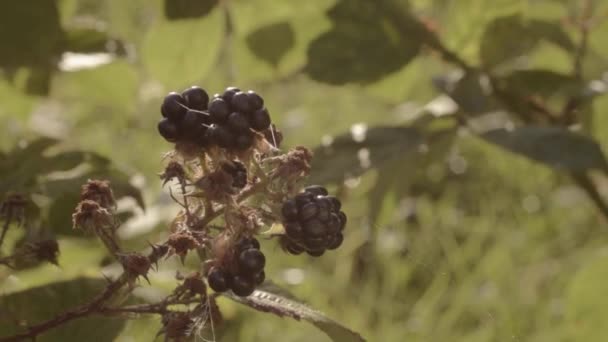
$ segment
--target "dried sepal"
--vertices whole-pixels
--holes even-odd
[[[146,256],[139,253],[127,253],[119,255],[119,260],[127,274],[129,274],[131,278],[136,278],[141,276],[149,282],[147,275],[151,267],[150,259]]]
[[[160,177],[163,182],[162,184],[164,185],[168,182],[174,179],[178,180],[179,184],[184,184],[186,177],[186,173],[182,165],[175,161],[171,161],[166,167],[164,171],[160,176]]]
[[[84,200],[79,202],[72,216],[73,225],[73,229],[82,230],[86,232],[92,232],[99,228],[108,228],[114,229],[114,217],[107,209],[101,206],[98,202],[91,200]]]
[[[108,209],[112,209],[116,207],[116,202],[114,198],[113,192],[110,186],[110,182],[106,180],[93,180],[89,179],[81,188],[81,201],[86,200],[90,200],[96,202],[104,208]]]

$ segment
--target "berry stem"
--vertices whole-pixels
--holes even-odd
[[[12,211],[9,207],[5,223],[4,223],[1,234],[0,235],[0,247],[2,246],[4,239],[8,230],[9,229],[12,218]]]

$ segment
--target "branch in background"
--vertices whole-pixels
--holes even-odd
[[[73,320],[85,317],[94,314],[104,313],[104,303],[106,302],[125,285],[135,280],[137,276],[125,270],[116,280],[110,282],[105,289],[88,303],[66,311],[44,322],[28,327],[27,331],[16,335],[0,338],[0,342],[9,342],[20,341],[26,339],[33,339],[37,336],[49,330]],[[163,245],[154,248],[147,258],[151,264],[155,263],[165,254],[159,252]]]
[[[574,69],[575,74],[578,78],[582,78],[582,62],[586,54],[588,47],[589,23],[592,14],[593,0],[584,0],[583,12],[582,17],[579,23],[579,29],[581,33],[581,41],[577,50],[576,55]],[[496,85],[496,79],[492,75],[488,74],[494,90],[491,94],[500,101],[507,104],[512,103],[511,100],[520,102],[529,105],[534,112],[543,115],[549,124],[559,124],[555,115],[541,103],[531,102],[527,99],[521,99],[513,98],[514,94],[502,92]],[[603,216],[608,220],[608,204],[602,197],[589,175],[585,174],[570,174],[579,187],[583,189],[594,203]],[[469,65],[454,52],[450,50],[436,37],[435,33],[423,25],[426,30],[429,37],[433,37],[427,45],[440,54],[445,61],[452,63],[466,71],[475,70],[475,68]],[[573,97],[566,105],[565,109],[569,115],[576,110],[580,104],[579,99]],[[530,123],[530,119],[520,115],[524,122]]]
[[[580,17],[577,21],[576,24],[580,34],[580,42],[575,52],[573,71],[574,76],[578,79],[582,79],[583,75],[582,68],[582,64],[588,49],[588,39],[589,35],[590,23],[592,17],[593,11],[593,0],[582,0],[582,12]]]

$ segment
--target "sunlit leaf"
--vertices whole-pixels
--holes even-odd
[[[82,304],[90,300],[104,288],[107,283],[104,279],[94,279],[80,278],[77,279],[34,288],[4,296],[0,296],[0,304],[3,309],[0,314],[0,338],[24,331],[28,325],[32,325],[51,318],[64,311]],[[101,341],[113,341],[124,325],[124,319],[94,317],[96,318],[86,318],[69,322],[38,337],[36,341],[80,341],[84,340]]]
[[[422,45],[428,37],[424,35],[425,30],[421,29],[422,25],[415,17],[399,8],[385,6],[385,2],[365,1],[361,0],[353,1],[339,1],[336,6],[329,10],[328,14],[333,23],[333,28],[322,35],[310,44],[308,51],[308,64],[305,69],[313,79],[332,84],[342,84],[351,82],[368,83],[379,79],[399,69],[410,62],[419,52]]]
[[[575,133],[559,127],[524,126],[512,130],[498,129],[483,133],[481,137],[490,142],[515,153],[520,154],[559,170],[582,172],[592,169],[608,170],[608,164],[597,142],[583,135]]]
[[[246,38],[246,42],[250,50],[259,58],[276,68],[281,60],[285,55],[295,44],[295,34],[290,23],[286,22],[280,22],[262,27],[249,34]]]
[[[557,22],[544,21],[533,19],[525,19],[520,14],[516,14],[497,18],[487,26],[482,38],[480,49],[480,57],[483,63],[487,67],[493,67],[528,53],[542,40],[548,41],[561,47],[568,51],[572,51],[574,45],[559,23]]]
[[[309,182],[314,183],[324,183],[339,182],[349,177],[355,177],[369,170],[381,167],[392,161],[403,159],[413,159],[417,157],[422,157],[432,149],[433,138],[453,130],[453,122],[449,122],[448,127],[441,127],[431,133],[426,127],[408,126],[384,126],[370,127],[359,125],[353,126],[350,133],[343,134],[334,138],[330,145],[316,147],[314,151],[313,167]],[[432,125],[433,121],[427,124]]]
[[[164,0],[164,8],[165,16],[170,20],[189,19],[203,17],[209,14],[214,7],[219,3],[219,0]]]
[[[46,67],[53,64],[63,50],[64,39],[64,33],[60,25],[58,10],[55,1],[37,0],[30,1],[0,2],[0,20],[2,24],[0,28],[0,67],[14,68],[21,66],[37,66]]]
[[[208,15],[202,19],[182,20],[172,22],[164,21],[157,24],[147,33],[142,50],[142,58],[151,75],[168,87],[172,88],[183,87],[194,83],[204,77],[213,66],[218,55],[224,32],[223,13],[216,8]]]
[[[335,342],[364,342],[365,340],[360,334],[355,332],[321,313],[296,300],[287,298],[281,295],[266,291],[260,290],[256,290],[253,294],[247,297],[242,297],[236,296],[231,293],[224,293],[225,296],[237,302],[241,303],[259,311],[271,313],[281,317],[286,317],[298,320],[304,320],[311,323],[324,332]]]

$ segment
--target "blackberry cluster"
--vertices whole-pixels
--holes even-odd
[[[171,92],[165,97],[161,106],[161,113],[163,117],[158,124],[158,131],[167,141],[175,143],[181,141],[190,142],[200,146],[204,146],[208,144],[207,137],[207,128],[211,123],[209,115],[204,111],[208,108],[209,102],[209,96],[205,90],[196,86],[194,86],[185,90],[181,93]]]
[[[233,187],[241,189],[245,187],[247,183],[247,170],[245,166],[241,162],[237,161],[233,161],[231,162],[226,162],[221,165],[223,171],[229,174],[232,178],[232,185]]]
[[[254,139],[254,131],[262,132],[270,126],[271,120],[268,110],[264,106],[264,101],[262,97],[253,91],[244,92],[235,87],[227,87],[222,95],[216,94],[209,104],[209,114],[213,124],[209,128],[209,136],[212,141],[220,147],[230,149],[245,150],[252,146]]]
[[[203,147],[214,145],[227,149],[241,151],[249,149],[254,143],[254,131],[263,133],[268,130],[271,123],[271,119],[268,111],[264,106],[264,101],[262,97],[252,90],[245,92],[235,87],[229,87],[221,94],[216,94],[210,102],[208,94],[204,89],[194,86],[179,94],[174,92],[167,94],[161,106],[161,112],[164,118],[158,124],[159,133],[169,142],[189,142]]]
[[[207,277],[209,286],[216,292],[223,292],[229,289],[235,294],[242,297],[249,296],[254,290],[256,286],[261,284],[265,278],[264,265],[265,267],[265,256],[260,250],[260,245],[256,238],[244,238],[235,244],[234,249],[234,253],[227,264],[213,266],[209,270]]]
[[[347,218],[344,212],[340,211],[341,203],[336,197],[330,196],[324,187],[316,185],[305,187],[304,192],[298,194],[293,198],[286,201],[282,207],[283,223],[286,235],[282,237],[281,243],[286,251],[296,255],[305,252],[312,256],[321,256],[327,250],[337,249],[343,243],[343,236],[342,232],[347,222]]]

